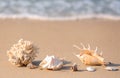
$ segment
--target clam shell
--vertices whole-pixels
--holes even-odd
[[[93,67],[87,67],[86,70],[90,72],[93,72],[97,70]]]
[[[117,71],[120,70],[116,67],[106,67],[105,69],[109,71]]]

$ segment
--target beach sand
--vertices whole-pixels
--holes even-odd
[[[87,46],[88,42],[91,46],[91,49],[95,49],[96,45],[98,48],[98,52],[103,52],[103,55],[106,61],[114,63],[113,66],[120,68],[120,21],[106,20],[99,19],[99,20],[96,19],[88,20],[65,21],[43,21],[37,20],[17,19],[1,19],[0,22],[0,78],[49,78],[98,78],[120,78],[120,70],[119,71],[107,71],[101,66],[96,66],[97,70],[94,72],[89,72],[85,70],[87,66],[83,65],[77,57],[72,54],[74,53],[76,54],[80,52],[79,50],[73,47],[73,43],[81,47],[79,43],[82,43]],[[21,38],[32,41],[35,45],[39,47],[39,53],[37,58],[35,59],[34,63],[38,65],[39,64],[41,60],[43,60],[46,55],[54,55],[59,57],[63,57],[66,61],[66,63],[62,70],[57,71],[41,70],[39,68],[35,69],[29,69],[26,67],[18,67],[14,66],[8,62],[8,58],[6,53],[14,43],[18,43],[16,42]],[[76,63],[81,66],[79,66],[79,71],[73,73],[71,69],[70,71],[70,66],[74,63]]]

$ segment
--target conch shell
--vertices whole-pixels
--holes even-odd
[[[81,51],[80,54],[76,55],[81,61],[83,64],[88,65],[105,65],[104,58],[102,56],[102,52],[98,54],[97,52],[97,48],[96,46],[96,50],[90,50],[90,46],[88,43],[88,48],[86,48],[81,42],[81,44],[83,47],[83,49],[82,49],[76,45],[73,45],[73,47],[75,47],[79,49]]]
[[[32,42],[28,41],[24,41],[23,39],[20,39],[17,44],[14,44],[8,52],[7,50],[7,54],[9,58],[9,60],[13,65],[20,66],[28,66],[26,65],[30,63],[35,59],[37,52],[38,54],[37,50],[38,49],[34,47],[36,46],[33,46]]]
[[[42,69],[54,70],[58,70],[62,68],[63,66],[63,59],[60,59],[54,56],[49,56],[47,55],[43,61],[39,64],[41,70]]]

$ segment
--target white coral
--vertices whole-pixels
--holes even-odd
[[[37,51],[37,47],[36,49],[32,42],[28,41],[24,41],[23,39],[20,39],[17,44],[14,44],[8,52],[7,50],[7,54],[9,58],[9,60],[13,65],[20,66],[25,66],[30,63],[35,59],[36,55],[38,52]]]
[[[46,56],[46,58],[41,62],[39,66],[42,68],[40,69],[45,69],[56,70],[61,69],[63,66],[63,60],[60,59],[54,56]]]

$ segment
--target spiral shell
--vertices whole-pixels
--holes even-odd
[[[82,49],[76,45],[73,46],[77,48],[80,50],[80,54],[76,55],[81,61],[83,64],[88,65],[105,65],[104,58],[102,56],[102,52],[98,54],[97,52],[97,48],[96,46],[96,50],[90,50],[90,46],[88,43],[88,48],[86,48],[81,42],[81,44],[83,47],[83,49]]]

